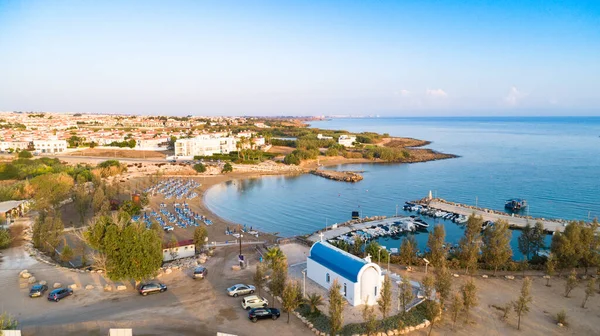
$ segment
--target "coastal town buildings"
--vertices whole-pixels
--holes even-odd
[[[60,153],[65,151],[67,147],[67,140],[49,139],[47,140],[33,140],[33,146],[35,151],[41,153]]]
[[[338,144],[342,145],[346,147],[354,147],[354,143],[356,142],[356,136],[348,135],[340,135],[340,137],[338,139]]]
[[[374,305],[379,297],[383,281],[383,277],[382,272],[379,266],[371,261],[369,256],[363,259],[337,248],[329,243],[322,241],[314,243],[310,250],[310,254],[307,258],[307,277],[328,290],[336,279],[342,289],[342,294],[347,301],[353,306],[364,304]]]
[[[230,152],[237,150],[236,145],[237,139],[234,137],[226,137],[209,134],[203,134],[205,135],[200,135],[194,138],[180,139],[175,142],[175,156],[179,157],[182,156],[186,157],[201,156],[210,156],[214,154],[227,154]]]
[[[183,241],[178,241],[177,246],[173,246],[163,245],[163,262],[166,262],[178,259],[192,257],[195,255],[195,245],[193,240],[187,240]]]
[[[332,140],[333,138],[334,137],[328,136],[323,136],[322,134],[318,134],[317,137],[317,139],[322,140]]]

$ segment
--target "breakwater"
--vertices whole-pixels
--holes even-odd
[[[349,182],[354,183],[362,180],[363,176],[358,173],[349,171],[340,171],[326,170],[322,170],[316,169],[318,170],[312,170],[310,173],[314,175],[320,176],[325,178],[338,181]]]
[[[510,228],[515,229],[522,229],[529,223],[532,227],[537,222],[541,222],[543,225],[546,231],[551,233],[564,231],[565,227],[568,222],[565,220],[557,220],[541,218],[535,218],[528,216],[523,216],[516,214],[510,214],[491,209],[481,208],[464,204],[450,202],[439,198],[431,199],[427,198],[413,202],[415,203],[433,209],[465,216],[469,216],[473,214],[482,217],[484,221],[490,221],[495,222],[499,220],[504,220],[508,223]]]

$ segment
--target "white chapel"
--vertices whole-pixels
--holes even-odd
[[[374,305],[379,297],[383,279],[381,268],[377,264],[372,263],[369,255],[364,259],[360,258],[342,250],[324,241],[314,243],[310,250],[310,254],[307,258],[307,277],[327,289],[329,289],[334,280],[337,280],[342,288],[342,294],[350,304],[354,306],[363,304]]]

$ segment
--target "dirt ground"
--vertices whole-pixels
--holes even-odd
[[[109,149],[89,148],[68,153],[68,155],[73,156],[93,156],[113,158],[137,158],[141,159],[148,158],[164,158],[168,155],[166,151],[159,151],[137,150],[126,150],[118,149],[116,146],[115,149]]]
[[[580,307],[585,295],[585,281],[581,280],[579,286],[570,294],[570,298],[564,298],[565,278],[553,278],[550,283],[551,287],[546,286],[546,280],[540,276],[531,277],[533,282],[531,291],[533,300],[529,314],[523,317],[521,321],[521,331],[517,330],[517,317],[512,311],[508,321],[501,320],[502,313],[492,305],[501,306],[518,298],[523,281],[521,276],[515,276],[516,280],[508,280],[503,277],[490,277],[486,279],[479,277],[473,277],[478,289],[479,306],[474,309],[470,315],[468,325],[462,317],[453,328],[447,312],[442,322],[434,328],[433,335],[486,335],[490,336],[513,335],[600,335],[600,295],[589,298],[586,309]],[[309,254],[309,248],[295,244],[287,244],[280,247],[289,259],[290,269],[290,276],[300,281],[303,281],[301,272],[306,266],[302,263]],[[346,306],[344,324],[361,321],[360,309],[353,307]],[[425,274],[421,272],[408,272],[393,264],[391,271],[415,281],[420,281]],[[567,314],[569,323],[569,327],[561,327],[557,326],[554,315],[564,309]],[[453,278],[453,290],[456,291],[471,278],[460,274],[458,278]],[[307,293],[316,292],[326,296],[325,291],[320,289],[317,284],[307,279]],[[417,331],[414,335],[426,335],[426,331]],[[398,306],[394,298],[393,308]],[[383,269],[387,266],[382,264]]]
[[[0,311],[5,311],[17,318],[24,335],[49,336],[106,335],[109,328],[134,328],[134,335],[215,335],[218,331],[238,335],[311,335],[310,331],[293,315],[287,324],[285,314],[277,321],[260,321],[254,324],[247,319],[247,312],[240,306],[240,299],[227,296],[225,289],[233,284],[242,283],[251,283],[257,260],[253,247],[244,247],[243,252],[251,263],[247,269],[235,272],[231,268],[237,261],[238,248],[217,248],[214,255],[207,261],[208,277],[204,280],[192,280],[191,269],[173,271],[160,277],[159,281],[168,285],[168,292],[144,297],[136,293],[129,283],[125,291],[104,292],[101,287],[108,282],[101,274],[72,272],[46,265],[33,259],[20,248],[5,249],[0,268]],[[28,286],[24,279],[18,279],[18,272],[26,268],[36,277],[47,281],[51,287],[55,281],[67,285],[73,283],[79,285],[72,296],[58,302],[50,302],[43,297],[34,299],[27,298]],[[89,290],[81,288],[92,283],[96,288]],[[279,303],[274,303],[275,307],[281,308]],[[273,307],[271,298],[267,298]]]

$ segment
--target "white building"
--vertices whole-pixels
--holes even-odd
[[[33,145],[36,152],[43,153],[57,153],[64,152],[67,148],[67,140],[33,140]]]
[[[339,135],[341,136],[338,139],[338,144],[342,145],[346,147],[352,147],[355,145],[352,143],[356,142],[356,136],[343,135]]]
[[[383,279],[382,271],[378,265],[370,261],[370,255],[363,259],[341,250],[326,242],[321,241],[314,244],[310,250],[310,254],[307,258],[307,277],[314,281],[323,287],[328,289],[336,279],[342,290],[342,294],[350,304],[354,306],[363,304],[374,305],[379,297]]]
[[[15,151],[19,150],[27,150],[29,147],[31,143],[28,141],[1,141],[0,144],[0,151],[4,152],[11,148]]]
[[[169,139],[165,137],[166,138],[158,138],[142,139],[138,139],[136,145],[135,149],[144,150],[166,150],[168,149],[168,145]]]
[[[317,137],[317,139],[322,140],[332,140],[333,138],[334,137],[328,136],[323,136],[322,134],[318,134]]]
[[[184,241],[180,241],[177,243],[178,247],[173,247],[171,248],[167,246],[163,246],[163,262],[184,258],[191,257],[195,255],[195,245],[193,240],[188,240]]]
[[[180,139],[175,142],[175,156],[184,156],[188,157],[199,156],[210,156],[214,154],[227,154],[230,152],[237,150],[236,145],[237,140],[233,137],[218,137],[211,135],[200,135],[194,138],[184,139]]]

